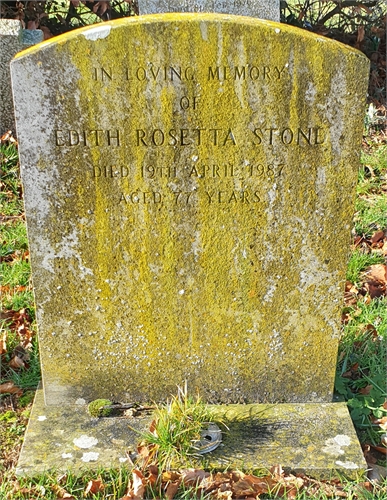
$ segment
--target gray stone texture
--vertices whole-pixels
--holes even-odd
[[[206,454],[205,458],[213,469],[237,468],[254,469],[267,469],[276,464],[281,464],[284,469],[312,475],[321,478],[329,478],[335,470],[352,479],[363,475],[367,466],[345,403],[311,403],[295,405],[291,404],[268,405],[262,404],[217,406],[211,408],[229,428],[223,433],[222,443],[214,452]],[[153,417],[149,412],[141,411],[134,417],[90,418],[85,401],[79,400],[75,406],[44,406],[43,390],[39,389],[36,396],[17,469],[19,475],[39,474],[52,468],[62,471],[104,467],[118,467],[128,463],[127,453],[136,451],[140,433],[148,429]]]
[[[12,96],[10,72],[10,62],[15,54],[28,47],[43,41],[43,30],[31,30],[23,29],[19,20],[9,19],[0,19],[0,115],[0,136],[9,130],[16,134],[15,126],[14,111]]]
[[[21,25],[19,20],[1,19],[0,22],[0,83],[0,136],[9,130],[15,133],[15,124],[12,97],[10,71],[10,62],[14,55],[21,50],[22,46],[20,41]]]
[[[274,0],[191,0],[139,0],[139,6],[140,14],[149,14],[169,12],[211,12],[238,15],[254,17],[276,21],[280,21],[280,0]]]

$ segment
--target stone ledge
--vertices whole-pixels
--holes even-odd
[[[327,478],[338,471],[350,478],[355,478],[365,473],[367,466],[345,403],[307,403],[266,405],[261,404],[217,406],[213,408],[227,423],[229,431],[224,433],[222,445],[214,452],[205,456],[210,466],[223,469],[228,468],[265,469],[280,463],[285,470],[306,473],[319,478]],[[43,390],[37,392],[17,469],[18,475],[31,475],[51,469],[76,471],[85,468],[118,467],[127,462],[126,452],[135,450],[139,437],[135,430],[140,431],[146,429],[152,419],[150,415],[137,418],[91,418],[87,413],[85,404],[72,407],[44,406]]]

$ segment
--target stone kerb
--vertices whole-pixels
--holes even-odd
[[[185,380],[209,401],[329,402],[332,396],[340,323],[340,312],[349,241],[368,73],[368,61],[359,51],[295,28],[262,20],[217,14],[165,14],[115,21],[69,33],[21,53],[12,63],[13,85],[37,312],[46,404],[63,404],[104,397],[119,401],[163,400]]]

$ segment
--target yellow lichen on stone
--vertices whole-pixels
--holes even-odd
[[[37,299],[46,401],[55,403],[59,398],[163,399],[185,379],[210,401],[329,401],[332,393],[339,328],[342,287],[346,264],[368,70],[366,58],[353,49],[293,27],[243,17],[208,14],[166,14],[115,21],[69,33],[18,56],[13,64],[15,76],[30,71],[37,102],[28,105],[44,111],[43,124],[31,139],[19,129],[32,260]],[[22,96],[15,95],[20,117],[29,93],[23,86]],[[34,178],[37,193],[29,187]],[[45,202],[36,209],[36,198]]]

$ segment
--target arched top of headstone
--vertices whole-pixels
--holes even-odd
[[[236,33],[234,27],[245,27],[245,34],[252,29],[256,30],[256,41],[263,41],[267,35],[274,44],[270,43],[270,46],[278,45],[280,47],[282,42],[292,39],[297,45],[305,44],[323,49],[325,58],[328,53],[348,54],[352,53],[361,60],[367,61],[366,56],[360,51],[342,43],[294,26],[280,23],[267,19],[260,19],[249,16],[220,14],[207,12],[189,13],[171,12],[163,14],[153,14],[119,19],[85,27],[68,32],[28,48],[15,55],[15,60],[25,56],[57,45],[62,47],[66,42],[78,44],[83,38],[91,42],[106,39],[105,41],[110,47],[109,37],[115,32],[140,29],[144,32],[157,30],[156,25],[170,26],[175,25],[177,31],[181,25],[185,29],[194,29],[195,24],[201,32],[204,25],[211,26],[219,32],[224,29],[232,34]],[[270,47],[262,46],[259,53],[261,58],[266,55]],[[194,48],[190,42],[187,46],[191,52]],[[230,43],[236,43],[236,39],[230,39]],[[139,45],[139,39],[135,43]],[[153,46],[157,51],[157,45]]]

